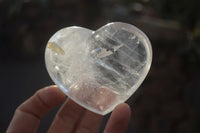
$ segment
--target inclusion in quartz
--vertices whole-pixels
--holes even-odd
[[[150,42],[144,33],[133,25],[119,22],[110,23],[95,31],[75,26],[62,29],[55,33],[48,42],[45,53],[45,60],[47,69],[52,79],[66,95],[79,104],[87,109],[102,115],[106,114],[113,110],[116,105],[128,99],[136,90],[144,80],[150,68],[152,57],[152,51]]]

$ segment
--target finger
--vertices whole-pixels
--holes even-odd
[[[67,100],[56,115],[56,116],[48,132],[49,133],[71,133],[76,127],[78,122],[82,117],[83,114],[85,110],[84,108],[80,106],[70,99],[67,99]]]
[[[102,116],[98,114],[94,113],[90,111],[86,111],[82,119],[77,128],[76,133],[97,133],[99,132],[99,128],[102,120]]]
[[[38,91],[30,98],[20,105],[16,110],[12,120],[7,130],[7,133],[34,133],[36,132],[41,118],[51,109],[65,100],[65,94],[61,92],[59,88],[55,86],[49,86],[49,87],[42,89]]]
[[[125,133],[127,127],[130,120],[131,111],[129,106],[127,105],[129,104],[123,103],[119,105],[118,105],[114,110],[111,115],[110,119],[109,119],[105,129],[104,132],[105,133]]]

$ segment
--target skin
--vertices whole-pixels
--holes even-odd
[[[45,88],[38,90],[33,96],[28,99],[17,108],[11,121],[6,133],[36,133],[38,127],[40,123],[40,119],[47,113],[56,106],[64,102],[64,103],[60,109],[57,113],[47,133],[98,133],[100,125],[102,120],[102,116],[87,110],[77,104],[70,99],[69,98],[65,101],[66,96],[58,87],[54,86],[50,86]],[[129,122],[131,113],[130,108],[126,103],[122,103],[117,106],[113,111],[104,130],[104,133],[125,133]]]

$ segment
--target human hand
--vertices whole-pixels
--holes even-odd
[[[12,120],[8,128],[6,133],[36,133],[41,119],[46,113],[56,106],[62,103],[65,99],[65,95],[58,87],[54,86],[49,86],[38,91],[31,97],[19,106],[16,110]],[[87,110],[77,104],[68,98],[57,113],[48,131],[48,133],[86,133],[98,133],[102,118],[102,116]],[[122,103],[115,108],[111,115],[105,128],[104,133],[124,133],[128,125],[130,118],[131,111],[128,105],[124,103]]]

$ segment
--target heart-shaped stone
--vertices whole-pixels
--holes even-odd
[[[144,33],[134,26],[129,24],[118,22],[110,23],[102,27],[96,31],[91,31],[91,30],[79,27],[68,27],[60,30],[53,35],[48,42],[46,49],[45,56],[46,65],[48,72],[53,80],[65,94],[77,103],[89,110],[99,114],[104,115],[113,110],[116,105],[125,101],[132,95],[144,80],[150,68],[152,57],[152,51],[150,42]]]

